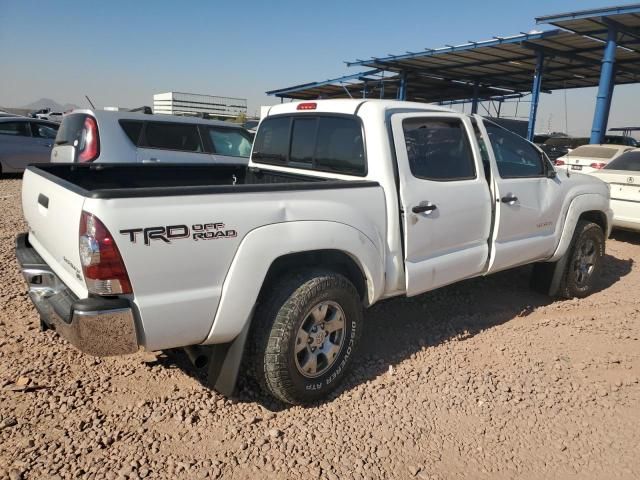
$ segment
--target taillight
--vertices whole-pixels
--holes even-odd
[[[317,107],[317,103],[313,102],[307,102],[303,103],[299,103],[297,107],[297,110],[315,110]]]
[[[78,147],[79,149],[79,153],[78,158],[79,162],[84,163],[94,161],[99,155],[99,148],[100,150],[98,128],[95,118],[87,116],[84,121],[82,137]]]
[[[89,292],[100,295],[132,294],[132,287],[125,267],[122,258],[113,238],[105,226],[98,218],[91,214],[83,211],[81,216],[79,238],[80,258],[86,283]]]
[[[565,165],[565,164],[564,160],[558,159],[555,161],[555,165],[557,166],[561,166]]]
[[[590,167],[596,169],[601,169],[605,167],[606,165],[606,163],[600,162],[594,162],[596,163],[591,163]]]

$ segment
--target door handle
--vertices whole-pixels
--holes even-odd
[[[412,212],[417,214],[420,213],[429,213],[437,209],[437,206],[433,204],[422,204],[415,206],[412,208]]]
[[[38,199],[38,204],[42,206],[46,209],[48,208],[49,204],[49,199],[46,195],[42,194],[39,194]]]
[[[503,197],[502,196],[501,200],[504,204],[505,203],[512,205],[518,200],[518,197],[511,194],[508,195]]]
[[[143,159],[142,163],[153,163],[158,162],[158,159],[154,157],[147,159]]]

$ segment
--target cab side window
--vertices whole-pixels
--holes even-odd
[[[485,121],[484,124],[487,131],[497,164],[499,174],[501,178],[522,178],[539,177],[544,176],[545,171],[542,154],[530,143],[518,135],[490,122]]]
[[[473,154],[466,130],[460,119],[409,118],[403,121],[403,129],[411,173],[416,177],[427,180],[442,181],[466,180],[476,178],[476,173]]]

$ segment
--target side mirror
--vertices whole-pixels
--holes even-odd
[[[546,173],[546,177],[552,179],[557,177],[557,173],[553,168],[549,168]]]

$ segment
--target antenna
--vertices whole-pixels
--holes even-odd
[[[92,109],[96,110],[95,109],[95,107],[93,103],[89,97],[87,96],[89,95],[85,95],[85,97],[90,105],[91,105]]]

